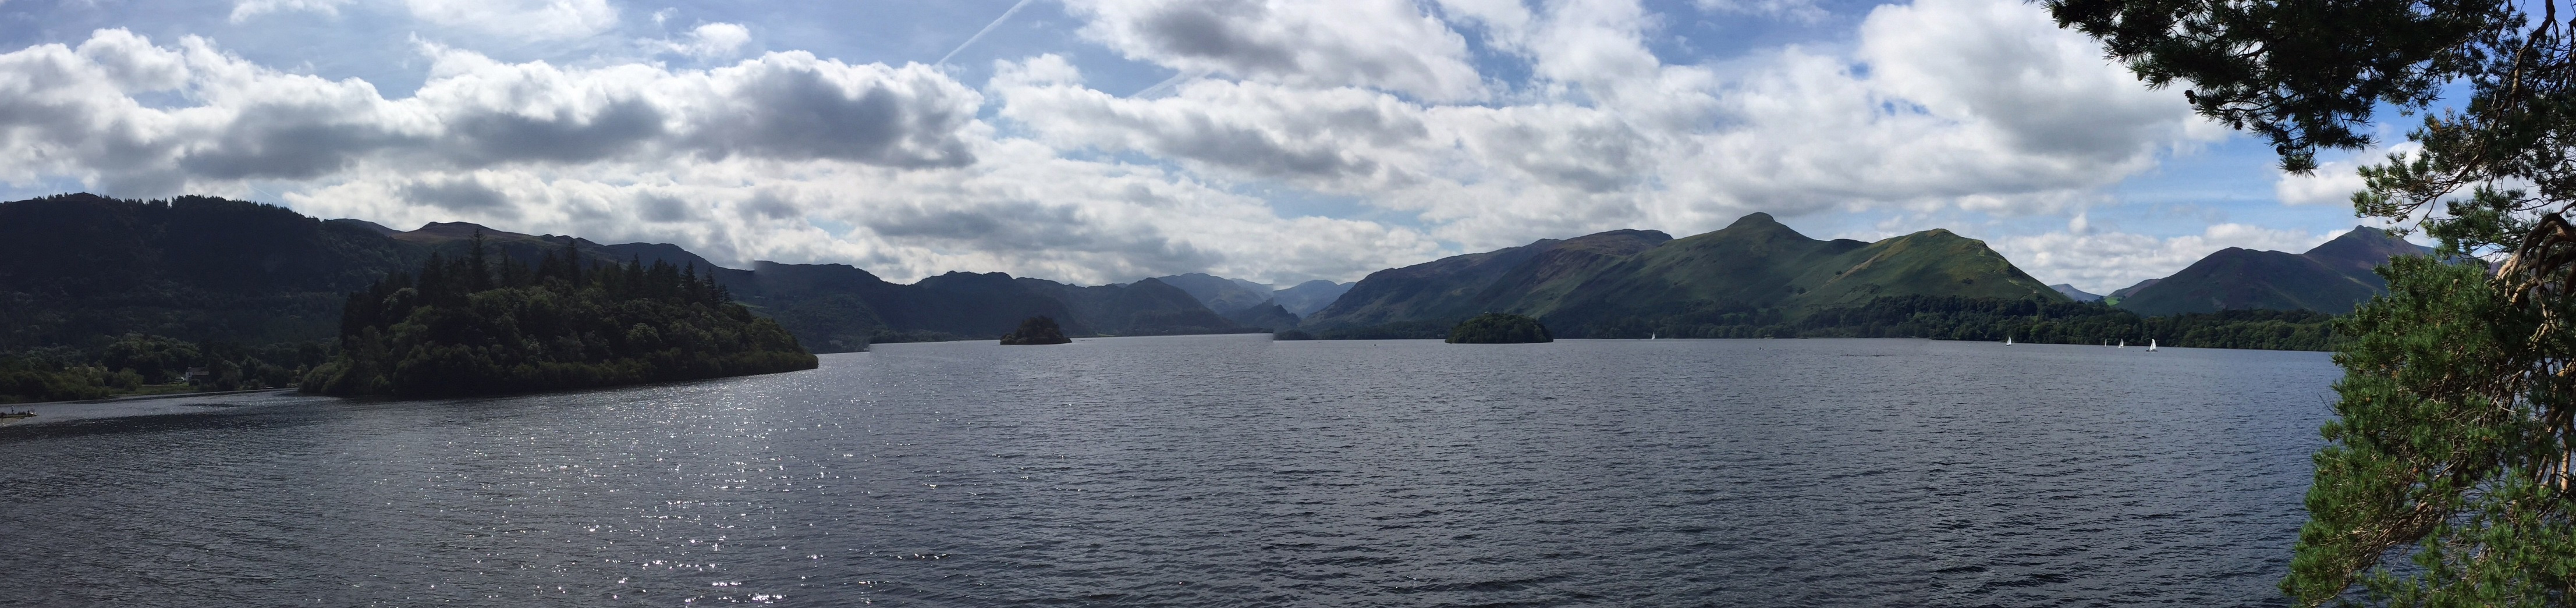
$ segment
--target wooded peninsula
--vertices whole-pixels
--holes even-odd
[[[397,273],[349,297],[342,319],[340,354],[305,377],[302,391],[333,395],[443,396],[573,389],[814,369],[818,360],[773,320],[754,316],[709,276],[663,263],[584,268],[577,251],[549,252],[534,266],[489,261],[479,235],[469,256],[456,260],[433,255],[417,274]]]

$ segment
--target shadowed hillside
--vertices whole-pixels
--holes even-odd
[[[2125,291],[2116,306],[2148,316],[2244,309],[2311,310],[2334,314],[2348,313],[2358,304],[2386,291],[2385,281],[2372,270],[2399,255],[2426,255],[2432,251],[2375,228],[2360,227],[2302,254],[2229,248],[2212,254],[2173,275]]]
[[[710,276],[754,313],[773,318],[813,352],[861,351],[871,342],[997,337],[1031,316],[1052,316],[1078,335],[1130,335],[1247,331],[1169,284],[1081,287],[1002,274],[946,273],[908,285],[889,283],[862,269],[840,264],[797,265],[756,262],[752,270],[724,268],[676,245],[649,243],[601,244],[568,236],[523,234],[462,222],[436,222],[406,232],[359,220],[317,220],[277,206],[204,197],[145,202],[78,194],[0,203],[0,319],[0,351],[50,346],[97,348],[126,333],[241,344],[328,343],[337,335],[343,298],[398,270],[413,268],[433,255],[452,259],[467,256],[477,233],[494,263],[532,267],[568,250],[589,265],[667,264],[693,276]]]
[[[0,319],[0,350],[49,345],[93,345],[132,331],[189,340],[263,344],[327,340],[336,333],[340,298],[427,256],[423,250],[391,239],[366,222],[321,221],[270,205],[205,197],[185,197],[164,201],[126,201],[82,193],[0,203]]]
[[[1671,240],[1659,231],[1620,230],[1564,240],[1544,239],[1524,246],[1445,258],[1412,266],[1378,271],[1358,282],[1333,303],[1305,319],[1306,327],[1326,329],[1424,320],[1445,327],[1484,311],[1526,312],[1532,304],[1553,304],[1553,297],[1561,297],[1603,265]]]

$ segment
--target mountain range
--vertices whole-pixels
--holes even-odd
[[[1938,228],[1869,243],[1849,239],[1817,240],[1801,234],[1763,213],[1750,214],[1724,229],[1680,239],[1652,230],[1619,230],[1443,259],[1374,273],[1355,284],[1347,294],[1307,319],[1304,327],[1321,331],[1403,323],[1438,325],[1489,311],[1536,317],[1562,337],[1708,336],[1721,327],[1774,325],[1825,309],[1863,305],[1879,297],[1916,295],[2065,301],[2067,297],[2038,282],[1980,242]]]
[[[2363,227],[2300,255],[2228,248],[2172,276],[2099,297],[2064,285],[2044,286],[1982,243],[1938,228],[1873,242],[1812,239],[1758,212],[1723,229],[1679,239],[1653,230],[1618,230],[1446,258],[1376,272],[1355,283],[1311,281],[1285,288],[1198,273],[1149,278],[1123,284],[1082,286],[997,273],[951,272],[900,285],[850,265],[755,262],[750,269],[727,269],[673,244],[603,244],[568,236],[519,234],[466,223],[436,222],[408,232],[354,219],[321,220],[269,205],[204,197],[145,202],[76,194],[0,203],[0,316],[16,321],[0,331],[0,349],[87,344],[126,332],[248,344],[321,341],[334,335],[344,295],[434,255],[464,256],[478,238],[492,255],[526,264],[571,245],[588,263],[665,262],[713,277],[733,298],[775,319],[814,352],[857,350],[871,342],[989,338],[1011,331],[1027,316],[1053,316],[1069,335],[1150,335],[1303,329],[1330,336],[1426,337],[1479,312],[1506,312],[1540,318],[1561,337],[1723,336],[1743,333],[1734,328],[1779,326],[1897,296],[2066,302],[2102,299],[2147,316],[2258,307],[2343,312],[2385,287],[2369,269],[2390,257],[2426,251],[2384,232]]]
[[[2149,280],[2113,293],[2115,306],[2149,316],[2242,309],[2311,310],[2333,314],[2347,313],[2372,296],[2387,292],[2385,280],[2372,271],[2396,255],[2430,255],[2433,251],[2377,228],[2361,226],[2301,254],[2233,248],[2222,249],[2167,277]]]
[[[519,234],[465,223],[433,223],[405,232],[358,220],[320,220],[270,205],[203,197],[144,202],[77,194],[0,203],[0,317],[15,321],[0,332],[0,349],[83,344],[130,332],[170,336],[188,340],[259,344],[326,340],[337,334],[339,308],[347,294],[434,255],[464,256],[479,235],[486,250],[498,257],[529,264],[571,242],[590,264],[664,261],[716,279],[736,300],[776,319],[813,352],[856,351],[872,341],[993,337],[1005,333],[1029,316],[1053,316],[1075,335],[1133,335],[1267,331],[1230,322],[1178,288],[1150,279],[1122,285],[1078,286],[995,273],[949,272],[906,285],[887,282],[861,269],[839,264],[796,265],[759,262],[750,270],[724,268],[673,244],[601,244],[568,236]]]

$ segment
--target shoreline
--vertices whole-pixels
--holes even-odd
[[[292,388],[149,395],[130,395],[88,400],[43,402],[0,405],[0,411],[33,412],[37,416],[0,420],[0,429],[15,427],[49,425],[72,422],[135,417],[216,412],[248,407],[261,407],[332,398],[300,395]]]

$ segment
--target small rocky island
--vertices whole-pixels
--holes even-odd
[[[1462,344],[1500,344],[1553,342],[1553,336],[1538,320],[1523,315],[1488,312],[1459,323],[1450,330],[1446,342]]]
[[[1002,336],[1000,345],[1045,345],[1071,343],[1071,339],[1065,336],[1057,322],[1050,317],[1042,315],[1025,319],[1016,331]]]

